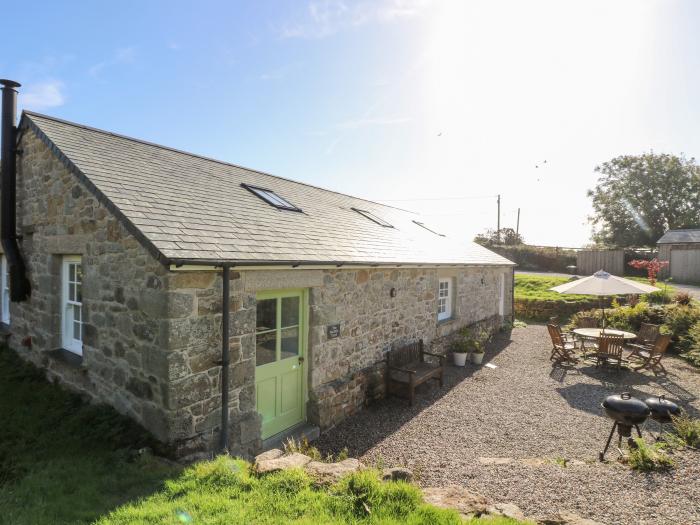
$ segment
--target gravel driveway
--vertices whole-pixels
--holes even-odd
[[[663,394],[687,408],[696,418],[700,413],[700,373],[681,360],[670,356],[665,362],[669,376],[656,378],[650,373],[596,369],[594,365],[580,364],[573,368],[553,368],[548,359],[550,345],[544,325],[531,325],[497,337],[483,360],[495,364],[497,369],[448,366],[444,388],[425,384],[419,389],[415,406],[410,408],[405,401],[393,398],[381,401],[323,435],[317,444],[323,452],[338,451],[347,445],[350,455],[369,463],[413,468],[423,486],[463,485],[498,502],[514,502],[530,516],[541,516],[564,509],[609,524],[700,524],[700,453],[687,451],[675,455],[679,467],[669,473],[640,474],[614,461],[604,464],[596,461],[613,423],[602,415],[598,405],[606,395],[627,391],[644,398],[648,394]],[[557,459],[570,460],[564,468]],[[607,455],[611,460],[618,454],[614,450]]]

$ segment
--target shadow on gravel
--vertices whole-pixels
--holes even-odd
[[[444,386],[440,388],[437,382],[432,381],[416,387],[416,398],[413,406],[409,406],[408,401],[402,398],[390,397],[377,401],[322,435],[314,444],[323,454],[337,453],[347,446],[350,457],[358,457],[392,434],[450,392],[457,385],[470,377],[483,366],[468,363],[464,368],[454,366],[451,360],[447,360],[445,369]],[[484,366],[511,344],[511,330],[497,333],[487,347],[483,362]]]
[[[601,384],[595,385],[584,383],[579,383],[556,389],[572,408],[596,414],[602,414],[600,404],[607,395],[629,392],[637,398],[644,399],[650,396],[649,388],[656,390],[655,394],[664,395],[687,410],[691,416],[697,417],[698,411],[689,404],[698,398],[686,389],[664,376],[654,377],[633,370],[625,369],[620,370],[595,366],[590,364],[576,367],[576,371],[597,380]],[[638,387],[646,387],[644,392]]]

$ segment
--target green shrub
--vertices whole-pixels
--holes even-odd
[[[700,321],[693,324],[689,329],[687,337],[690,343],[690,348],[683,353],[681,356],[696,366],[700,366]]]
[[[636,447],[630,449],[627,459],[628,463],[633,469],[643,471],[665,470],[675,467],[675,462],[664,450],[667,446],[664,442],[659,442],[651,444],[647,444],[642,438],[635,438],[634,440]]]
[[[673,301],[678,304],[687,306],[691,304],[693,300],[691,294],[685,291],[680,291],[675,294]]]
[[[558,272],[563,273],[568,272],[567,266],[576,266],[576,251],[552,247],[539,247],[524,245],[518,245],[516,246],[488,246],[489,249],[518,264],[518,268],[522,270]]]
[[[679,416],[672,416],[673,428],[674,434],[686,445],[695,448],[700,448],[700,419],[695,419],[691,417],[685,411]]]
[[[665,311],[665,318],[664,327],[672,337],[674,348],[682,353],[692,349],[694,345],[694,341],[689,336],[689,330],[696,322],[700,321],[700,308],[693,305],[689,306],[674,304],[667,307]]]
[[[638,331],[642,323],[660,324],[664,324],[665,314],[663,306],[650,304],[644,301],[641,301],[632,306],[624,306],[608,309],[605,312],[608,327],[634,332]],[[577,326],[578,320],[584,317],[593,317],[597,319],[602,327],[602,313],[600,309],[592,309],[594,310],[583,311],[572,316],[570,324],[573,327]]]

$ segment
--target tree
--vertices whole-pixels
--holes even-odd
[[[669,261],[661,261],[655,258],[651,260],[636,259],[629,262],[628,265],[638,269],[646,269],[649,282],[653,287],[656,283],[658,273],[664,268],[669,266]]]
[[[654,246],[660,237],[669,229],[676,229],[700,224],[700,169],[693,158],[687,159],[682,155],[658,154],[652,152],[637,156],[627,155],[617,157],[596,167],[595,171],[601,175],[595,189],[588,192],[593,202],[594,214],[590,219],[594,227],[593,239],[600,244],[624,247],[637,246]]]
[[[517,233],[511,228],[502,228],[500,231],[500,240],[497,230],[488,229],[484,234],[479,234],[474,238],[474,242],[485,246],[498,245],[505,245],[510,246],[523,244],[524,242],[523,236]]]

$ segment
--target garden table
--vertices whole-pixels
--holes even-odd
[[[589,328],[578,328],[571,331],[582,340],[583,359],[584,358],[600,356],[597,352],[597,348],[593,355],[587,356],[584,341],[586,340],[593,341],[598,341],[603,335],[623,336],[625,343],[636,339],[636,334],[620,330],[611,329]]]
[[[636,339],[636,334],[620,330],[611,329],[589,328],[578,328],[571,331],[576,335],[584,339],[597,340],[604,335],[612,335],[623,336],[626,342]]]

